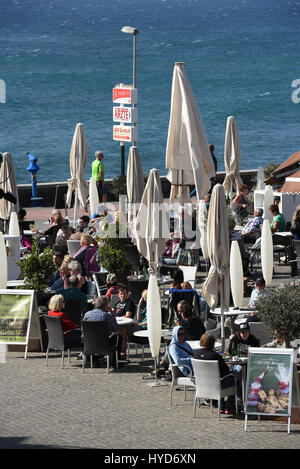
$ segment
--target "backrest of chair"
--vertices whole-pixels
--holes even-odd
[[[191,285],[193,289],[194,287],[196,278],[197,268],[199,267],[195,266],[179,266],[179,269],[183,272],[184,276],[184,282],[189,282]]]
[[[130,293],[131,300],[137,305],[141,297],[143,290],[147,289],[148,285],[148,280],[146,279],[138,279],[134,280],[130,279],[128,281],[128,286]]]
[[[110,307],[113,308],[120,302],[120,299],[118,294],[112,294],[110,300]]]
[[[88,297],[93,298],[95,294],[96,287],[94,281],[90,280],[87,280],[87,288],[88,286],[87,295]]]
[[[171,366],[171,371],[173,380],[174,380],[179,377],[182,377],[183,375],[181,371],[178,366]],[[175,365],[175,363],[169,351],[169,347],[168,346],[166,350],[168,358],[170,365]]]
[[[84,346],[83,353],[87,355],[95,355],[93,354],[104,355],[110,350],[109,344],[109,340],[108,325],[107,321],[94,321],[82,320],[83,342]]]
[[[64,350],[64,338],[62,322],[60,317],[46,315],[46,313],[43,317],[45,322],[45,326],[47,331],[48,339],[48,347],[49,349],[60,350]]]
[[[80,240],[67,240],[67,244],[68,250],[69,255],[72,256],[79,250],[81,246],[80,244]]]
[[[221,327],[219,327],[209,330],[207,330],[206,333],[213,335],[216,339],[220,337],[221,333]]]
[[[68,318],[77,325],[80,325],[82,319],[82,315],[80,306],[80,302],[77,300],[69,300],[65,301],[65,306],[64,311]]]
[[[219,365],[217,360],[200,360],[192,358],[191,360],[194,373],[196,388],[196,393],[197,397],[213,398],[217,398],[220,390],[220,380]]]
[[[293,240],[295,252],[296,252],[296,256],[299,257],[300,257],[300,240]]]
[[[127,245],[125,248],[125,254],[127,261],[131,264],[133,273],[135,271],[139,271],[140,267],[140,255],[136,245],[132,244],[133,245]]]
[[[92,273],[92,277],[97,293],[98,296],[101,296],[107,292],[107,287],[105,283],[105,281],[103,281],[103,276],[99,275],[97,275],[101,273],[95,272]]]
[[[274,333],[270,331],[267,327],[265,323],[261,322],[249,322],[250,332],[252,335],[256,337],[259,341],[259,345],[263,345],[267,343],[272,341],[274,336]]]

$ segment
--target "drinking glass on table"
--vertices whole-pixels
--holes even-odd
[[[30,231],[34,231],[35,229],[35,225],[34,224],[30,224],[29,227]]]

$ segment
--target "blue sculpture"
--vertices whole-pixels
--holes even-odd
[[[32,198],[31,196],[32,205],[37,205],[37,202],[43,198],[37,196],[37,171],[41,168],[36,164],[37,160],[36,156],[33,155],[28,152],[27,155],[29,159],[29,164],[27,168],[26,169],[31,173],[32,177]]]

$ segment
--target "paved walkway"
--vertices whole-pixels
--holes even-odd
[[[72,360],[70,365],[66,359],[64,370],[60,366],[60,358],[54,353],[47,368],[43,352],[30,353],[25,361],[23,353],[9,352],[6,364],[1,364],[0,437],[0,449],[40,448],[47,449],[61,448],[146,449],[175,449],[182,452],[186,449],[238,449],[282,449],[286,448],[295,449],[300,447],[300,426],[292,423],[291,434],[287,434],[287,426],[280,422],[250,420],[248,426],[248,431],[244,432],[244,419],[242,415],[237,418],[222,416],[220,424],[217,419],[217,413],[204,405],[197,409],[197,417],[193,419],[193,391],[188,391],[186,402],[183,391],[174,391],[174,406],[170,407],[169,394],[170,386],[152,387],[153,380],[144,380],[152,360],[149,355],[145,357],[145,361],[142,365],[132,351],[129,365],[107,374],[105,368],[87,369],[83,374],[79,361]]]
[[[287,435],[287,427],[283,422],[249,420],[248,432],[244,432],[244,420],[243,415],[236,417],[223,416],[220,424],[217,419],[217,413],[204,405],[197,409],[197,417],[193,419],[193,391],[188,391],[186,402],[183,391],[174,391],[174,404],[171,409],[169,397],[170,386],[152,387],[154,380],[144,380],[153,361],[149,353],[145,357],[145,362],[141,364],[140,359],[133,350],[128,365],[108,374],[105,367],[87,370],[83,374],[80,361],[74,358],[69,364],[66,358],[64,370],[60,366],[60,357],[53,353],[46,368],[44,353],[40,352],[29,352],[26,361],[23,352],[8,352],[6,364],[0,364],[0,449],[54,449],[58,448],[71,449],[96,449],[103,448],[108,455],[115,449],[149,449],[176,450],[184,455],[185,450],[208,449],[298,449],[300,445],[300,424],[291,424],[291,433]],[[42,213],[37,209],[28,210],[27,219],[46,220],[51,209],[42,209]],[[275,277],[272,284],[281,283],[287,276],[288,268],[281,264],[275,267]],[[37,218],[33,218],[34,212]]]

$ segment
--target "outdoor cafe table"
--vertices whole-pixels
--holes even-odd
[[[132,318],[128,318],[124,316],[123,316],[118,317],[117,315],[116,320],[118,324],[120,328],[121,325],[122,326],[126,326],[130,324],[134,321]]]
[[[225,317],[229,316],[230,317],[241,315],[250,315],[253,310],[245,308],[239,308],[237,309],[233,307],[230,307],[229,310],[227,310],[223,312],[224,316]],[[221,308],[215,308],[215,310],[211,310],[211,314],[218,316],[221,316]]]

